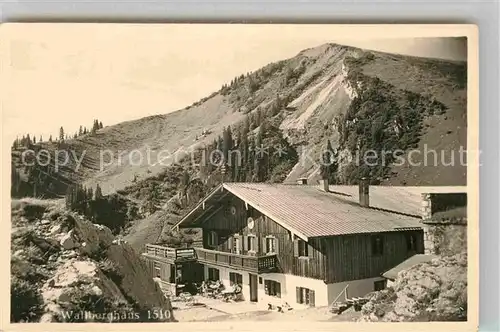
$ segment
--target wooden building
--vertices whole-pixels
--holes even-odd
[[[346,289],[349,297],[358,297],[385,287],[385,280],[381,274],[413,256],[424,252],[423,232],[421,222],[421,193],[451,189],[449,188],[368,186],[364,181],[358,186],[307,185],[305,180],[296,185],[249,183],[223,183],[210,193],[174,227],[181,228],[201,228],[203,232],[203,247],[193,248],[197,268],[206,280],[219,280],[228,285],[236,282],[242,285],[244,298],[249,301],[259,302],[280,301],[294,305],[327,306]],[[153,263],[157,255],[149,253],[146,258]],[[160,268],[159,276],[162,280],[171,276],[167,271],[163,276]],[[185,264],[176,264],[183,270],[194,268]]]

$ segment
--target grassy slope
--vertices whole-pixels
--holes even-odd
[[[424,121],[424,131],[417,149],[421,151],[420,155],[414,154],[412,158],[415,162],[423,162],[424,149],[439,151],[447,151],[444,155],[447,162],[451,155],[450,151],[455,151],[455,157],[456,165],[451,167],[439,165],[436,167],[433,161],[426,167],[393,167],[392,171],[398,173],[383,184],[392,185],[466,185],[466,167],[458,165],[459,157],[457,152],[462,145],[465,150],[467,141],[466,82],[466,64],[438,60],[408,57],[401,57],[387,54],[379,53],[374,62],[370,63],[363,68],[363,72],[370,76],[375,76],[397,87],[421,94],[432,96],[448,108],[445,114],[429,116]],[[433,160],[432,154],[428,159]]]

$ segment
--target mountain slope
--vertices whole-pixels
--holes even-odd
[[[138,181],[161,173],[163,169],[191,149],[213,142],[227,126],[237,127],[247,114],[255,115],[260,112],[279,127],[283,135],[302,157],[287,177],[287,181],[293,181],[299,177],[307,176],[313,180],[318,178],[317,160],[326,140],[330,140],[333,146],[340,148],[342,161],[356,153],[356,149],[363,150],[391,142],[390,147],[407,149],[457,149],[466,143],[466,64],[367,51],[335,44],[327,44],[303,51],[292,58],[268,65],[255,72],[240,76],[210,96],[182,110],[170,113],[117,124],[67,142],[67,148],[76,151],[79,158],[83,157],[83,165],[72,177],[66,174],[62,177],[68,181],[82,181],[93,188],[99,182],[104,194],[124,189]],[[408,166],[396,167],[389,165],[369,172],[383,184],[429,185],[464,185],[466,176],[465,167],[458,165],[452,167],[438,166]],[[392,129],[397,115],[409,108],[408,115],[414,118],[407,142],[400,144]],[[353,183],[366,170],[352,171],[353,165],[341,165],[339,179],[347,183]],[[381,127],[378,137],[384,142],[365,142],[375,124]],[[137,158],[135,162],[126,155],[135,149],[144,157],[142,163]],[[372,109],[376,107],[388,107],[387,111]],[[157,155],[162,150],[160,157],[172,156],[162,161]],[[353,129],[345,129],[358,120]],[[139,153],[132,156],[139,158]],[[148,155],[151,162],[146,161]]]

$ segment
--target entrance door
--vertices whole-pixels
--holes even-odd
[[[255,302],[259,301],[258,300],[258,286],[257,275],[253,274],[249,274],[249,278],[250,294],[250,301]]]

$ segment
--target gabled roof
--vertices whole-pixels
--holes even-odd
[[[194,220],[216,212],[212,206],[205,210],[205,202],[219,199],[227,193],[235,195],[246,203],[305,240],[309,238],[353,234],[387,232],[400,230],[421,229],[421,219],[420,214],[422,193],[447,192],[461,192],[465,191],[464,187],[392,187],[370,186],[370,207],[363,207],[359,205],[358,186],[330,186],[330,192],[325,192],[318,186],[274,184],[254,183],[225,183],[220,185],[215,189],[174,227],[184,224],[188,224]]]
[[[398,265],[382,274],[382,276],[386,278],[386,279],[395,280],[400,272],[404,270],[406,270],[418,264],[425,263],[432,261],[432,259],[436,258],[438,257],[434,255],[420,254],[416,254],[404,261]]]

